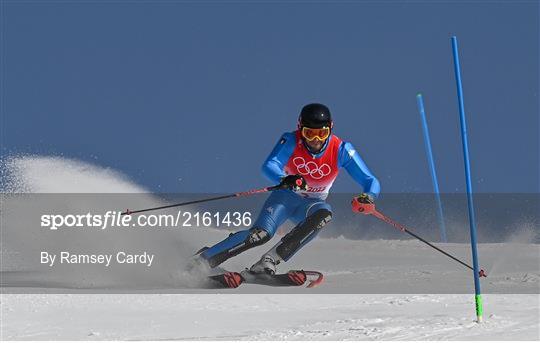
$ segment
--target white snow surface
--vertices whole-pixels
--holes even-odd
[[[471,272],[417,241],[356,241],[339,238],[316,240],[300,252],[291,263],[279,266],[283,271],[296,268],[316,269],[325,273],[325,282],[320,287],[310,290],[302,288],[272,288],[255,285],[244,285],[234,290],[204,290],[186,287],[181,271],[156,270],[147,284],[155,284],[160,294],[148,294],[156,291],[155,287],[131,288],[129,282],[140,283],[142,275],[127,275],[111,284],[115,293],[129,292],[138,294],[21,294],[30,292],[59,293],[80,292],[85,285],[72,283],[68,275],[53,275],[66,278],[63,283],[34,281],[41,276],[21,273],[27,279],[3,290],[0,301],[0,340],[328,340],[540,340],[540,302],[540,249],[537,244],[523,243],[482,244],[478,247],[481,263],[489,277],[481,281],[484,288],[484,323],[476,323]],[[145,192],[143,188],[133,184],[116,172],[67,159],[42,157],[26,157],[11,161],[12,191],[19,192]],[[216,230],[199,230],[181,234],[180,238],[184,251],[178,253],[172,249],[174,241],[165,236],[153,243],[144,241],[152,248],[168,249],[166,256],[185,258],[192,249],[221,240],[228,233]],[[275,241],[229,260],[224,266],[232,271],[250,264]],[[440,246],[469,262],[470,248],[467,244],[446,244]],[[17,259],[8,269],[18,282]],[[7,236],[14,242],[23,241],[27,234],[22,232],[20,237]],[[142,201],[151,203],[158,202],[147,193]],[[41,178],[40,170],[54,169]]]
[[[486,310],[484,323],[480,324],[474,322],[474,301],[472,295],[359,295],[227,294],[187,295],[169,294],[85,295],[2,295],[2,340],[198,340],[539,340],[538,311],[538,295],[485,295]]]

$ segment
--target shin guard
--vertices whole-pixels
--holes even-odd
[[[241,231],[230,235],[230,236],[221,242],[206,250],[201,255],[201,257],[207,260],[209,264],[212,268],[217,266],[228,259],[241,253],[242,252],[254,247],[266,243],[271,237],[267,231],[261,228],[254,227],[248,230]]]
[[[287,261],[302,247],[317,235],[320,230],[332,219],[332,213],[326,209],[321,209],[316,211],[311,215],[307,217],[304,221],[294,228],[286,235],[282,239],[273,249],[278,256],[285,261]]]

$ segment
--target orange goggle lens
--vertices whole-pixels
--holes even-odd
[[[309,141],[313,141],[315,139],[322,141],[326,140],[329,137],[330,133],[330,129],[329,127],[317,128],[313,128],[303,127],[302,130],[302,135],[305,139]]]

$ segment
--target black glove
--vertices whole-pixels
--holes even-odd
[[[281,179],[281,183],[279,184],[280,188],[285,189],[289,189],[295,191],[303,190],[307,190],[308,188],[307,184],[303,176],[298,174],[294,175],[288,175],[284,177]]]

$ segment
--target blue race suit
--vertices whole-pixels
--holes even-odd
[[[292,174],[302,174],[306,180],[308,187],[307,191],[296,192],[289,190],[278,190],[273,192],[266,201],[257,219],[251,229],[238,232],[232,235],[203,252],[201,256],[209,261],[211,266],[217,265],[229,258],[252,247],[263,244],[269,240],[287,219],[300,226],[312,215],[323,210],[331,215],[331,208],[325,199],[339,171],[343,167],[362,188],[364,192],[377,197],[380,191],[379,181],[373,176],[351,143],[341,141],[337,136],[331,135],[326,141],[321,151],[316,154],[312,154],[305,145],[299,131],[284,133],[262,166],[263,174],[273,183],[278,184],[284,176]],[[301,246],[295,248],[294,253],[316,236],[317,229],[313,234],[303,239]],[[285,261],[293,255],[284,257]]]

